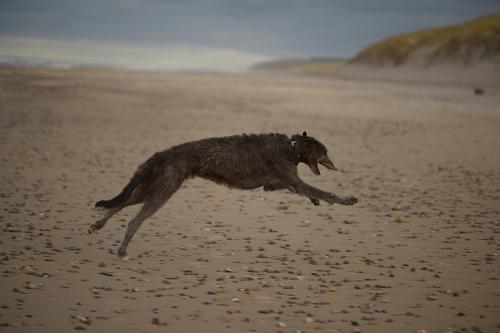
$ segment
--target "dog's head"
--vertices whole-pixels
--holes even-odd
[[[312,171],[316,175],[321,175],[318,167],[318,163],[331,170],[337,171],[337,169],[332,162],[328,156],[326,147],[320,142],[314,138],[306,135],[308,134],[304,131],[302,135],[293,135],[292,138],[293,144],[295,148],[299,153],[299,161],[307,164]]]

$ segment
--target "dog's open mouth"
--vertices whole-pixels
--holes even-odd
[[[339,170],[334,166],[334,165],[327,155],[325,155],[321,157],[316,161],[312,161],[308,163],[307,163],[309,167],[315,175],[320,175],[320,171],[318,167],[318,163],[330,170],[337,171]]]
[[[315,175],[320,175],[320,170],[319,172],[318,164],[314,162],[309,162],[308,165],[312,171]]]
[[[325,167],[330,170],[337,171],[339,171],[338,170],[333,163],[329,158],[327,155],[325,155],[318,159],[318,163],[319,163]],[[319,175],[319,170],[318,173]],[[317,169],[317,166],[316,167]]]

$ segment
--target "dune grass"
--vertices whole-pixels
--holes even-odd
[[[370,46],[360,52],[352,59],[350,63],[358,63],[378,66],[391,65],[402,65],[409,62],[418,62],[428,65],[443,62],[461,63],[465,65],[486,59],[500,62],[500,14],[494,14],[460,24],[438,28],[427,29],[411,33],[403,34],[391,37]]]

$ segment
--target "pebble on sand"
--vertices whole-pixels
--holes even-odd
[[[26,289],[37,289],[41,286],[40,285],[28,281],[27,283],[26,281]]]
[[[77,319],[80,320],[78,321],[87,325],[90,325],[91,322],[90,319],[84,316],[79,315],[78,317],[77,315]]]

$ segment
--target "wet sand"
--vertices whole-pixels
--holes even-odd
[[[60,70],[9,68],[0,68],[0,229],[0,331],[5,332],[112,332],[494,332],[500,331],[500,268],[498,260],[500,221],[500,87],[487,87],[482,95],[473,94],[473,86],[461,85],[304,78],[261,74],[153,73],[100,70]],[[160,212],[145,222],[129,246],[129,262],[119,261],[115,255],[127,223],[139,207],[128,208],[115,216],[99,234],[87,235],[88,227],[100,216],[93,208],[94,201],[113,197],[122,189],[139,164],[155,152],[179,143],[212,136],[266,132],[299,133],[305,130],[325,143],[339,173],[325,171],[317,178],[305,167],[300,167],[301,178],[314,186],[341,194],[358,196],[361,202],[354,206],[327,205],[313,206],[309,200],[285,191],[274,192],[231,190],[201,179],[188,180]]]

